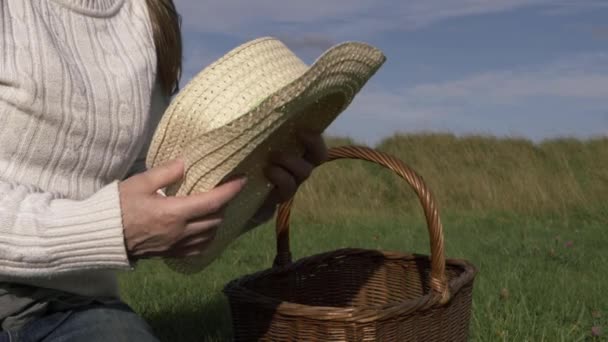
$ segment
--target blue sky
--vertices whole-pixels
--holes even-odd
[[[306,62],[311,63],[331,45],[350,40],[363,41],[380,48],[387,57],[387,61],[350,106],[328,129],[327,134],[350,136],[361,142],[373,144],[397,132],[447,131],[459,134],[475,133],[525,137],[536,141],[557,136],[587,137],[608,134],[608,0],[347,0],[278,1],[274,0],[175,0],[181,16],[185,48],[183,85],[200,70],[233,48],[249,40],[264,36],[278,37]]]

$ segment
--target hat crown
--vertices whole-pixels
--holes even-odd
[[[195,121],[189,126],[193,128],[190,137],[198,136],[227,124],[248,112],[269,96],[299,77],[309,69],[307,65],[279,40],[269,37],[254,40],[233,50],[206,68],[193,78],[186,86],[189,91],[180,92],[170,106],[168,112],[175,111],[188,112]]]

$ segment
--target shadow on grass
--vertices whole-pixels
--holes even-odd
[[[147,322],[152,326],[158,338],[163,342],[226,341],[231,341],[231,323],[229,307],[225,298],[220,293],[200,307],[185,307],[172,311],[159,312],[146,317]]]

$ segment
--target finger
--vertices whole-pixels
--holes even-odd
[[[218,227],[220,226],[224,219],[223,214],[215,214],[209,215],[199,219],[195,219],[188,222],[184,231],[183,237],[187,240],[196,236],[215,236]]]
[[[310,132],[302,132],[297,135],[299,139],[305,148],[305,152],[303,157],[314,165],[317,166],[321,164],[327,160],[327,148],[324,140],[321,134]]]
[[[210,191],[203,193],[197,193],[186,196],[168,197],[163,199],[170,200],[171,204],[177,215],[187,220],[195,219],[218,212],[232,199],[242,190],[246,182],[246,178],[238,178],[218,186]]]
[[[180,258],[191,257],[196,256],[202,254],[204,250],[208,248],[212,240],[207,240],[199,243],[182,248],[176,248],[171,250],[167,255],[173,258]]]
[[[271,163],[275,164],[281,167],[287,171],[296,178],[296,184],[300,184],[306,180],[311,174],[315,166],[313,165],[305,159],[295,156],[286,154],[284,153],[278,152],[271,155]]]
[[[145,193],[155,193],[158,189],[167,187],[183,178],[184,170],[184,162],[180,159],[173,159],[168,162],[150,169],[132,177],[135,179],[141,179],[145,184]]]
[[[209,242],[214,240],[216,236],[217,232],[217,227],[212,227],[214,228],[206,229],[203,233],[184,238],[172,248],[178,249],[182,249],[200,245],[206,242]]]
[[[285,201],[291,198],[295,193],[297,189],[296,179],[288,172],[282,168],[277,166],[270,166],[265,170],[265,174],[269,181],[275,185],[275,189],[272,190],[275,192],[281,202]]]

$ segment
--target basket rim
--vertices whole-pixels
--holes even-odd
[[[462,269],[462,273],[448,282],[451,295],[448,301],[444,305],[440,303],[440,295],[431,290],[426,294],[417,298],[393,302],[382,305],[371,305],[352,307],[317,306],[286,301],[251,290],[247,285],[272,275],[290,273],[296,271],[302,266],[321,263],[338,257],[371,254],[382,257],[386,260],[410,260],[424,259],[430,261],[430,256],[425,254],[411,253],[359,248],[342,248],[335,250],[304,257],[286,266],[277,266],[236,278],[225,285],[223,292],[230,300],[234,299],[256,305],[262,309],[272,310],[283,316],[287,316],[332,321],[366,322],[438,307],[447,306],[464,285],[473,282],[478,270],[470,261],[464,259],[446,258],[446,265],[454,266]]]

